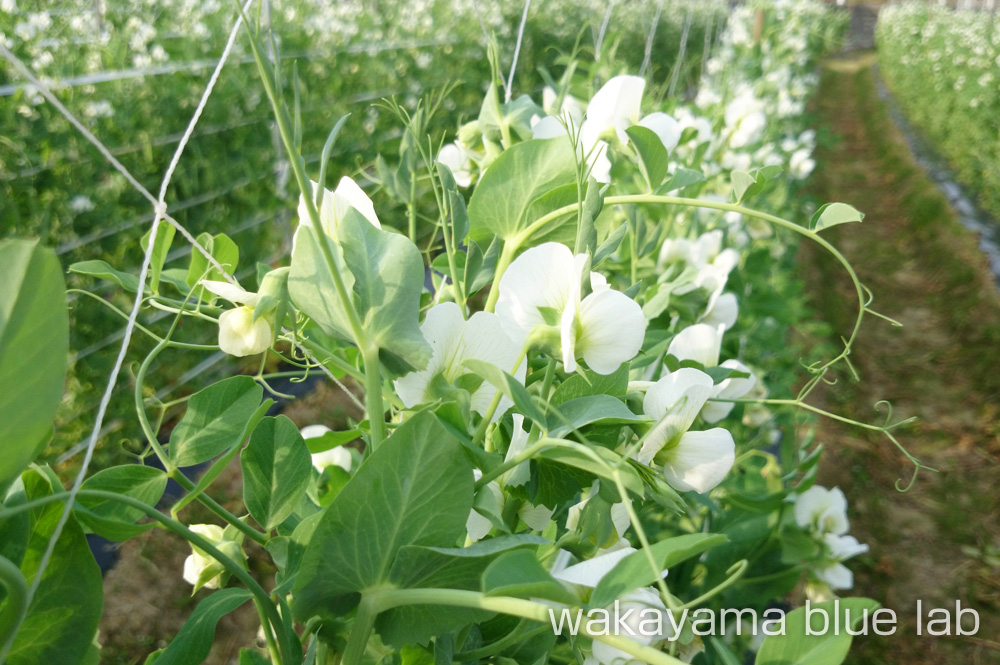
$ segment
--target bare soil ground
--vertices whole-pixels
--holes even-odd
[[[1000,394],[1000,298],[974,237],[957,222],[943,195],[919,169],[877,97],[869,53],[832,63],[825,71],[815,110],[838,140],[819,154],[812,192],[823,201],[846,201],[867,214],[863,223],[840,226],[824,233],[842,250],[876,298],[872,307],[904,324],[900,329],[873,317],[866,321],[850,359],[862,378],[855,384],[845,375],[819,395],[822,407],[872,423],[885,418],[871,408],[880,400],[891,400],[895,421],[917,415],[918,422],[895,431],[909,451],[939,473],[922,472],[909,492],[896,491],[895,482],[908,483],[913,468],[888,440],[831,420],[820,421],[816,439],[826,444],[820,483],[841,486],[849,498],[853,534],[872,549],[853,563],[857,581],[852,594],[873,597],[897,613],[900,627],[894,636],[857,638],[849,663],[900,665],[1000,664]],[[849,334],[858,307],[850,281],[835,263],[811,247],[803,246],[800,266],[818,316],[832,323],[838,336]],[[918,599],[925,607],[954,608],[956,600],[979,611],[981,627],[974,637],[930,637],[916,635],[915,614]]]

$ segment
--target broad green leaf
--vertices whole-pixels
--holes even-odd
[[[523,385],[515,378],[503,370],[488,362],[474,359],[466,359],[462,364],[477,374],[513,401],[519,412],[543,427],[547,426],[545,416],[541,409],[534,401],[531,395]]]
[[[533,548],[551,541],[529,534],[509,535],[482,541],[465,548],[448,548],[409,546],[401,548],[390,573],[391,584],[404,588],[444,588],[479,591],[483,574],[490,564],[506,553],[523,548]],[[466,608],[452,608],[441,606],[409,605],[387,610],[377,618],[376,627],[384,642],[396,646],[415,643],[426,643],[430,637],[458,629],[474,620],[485,620],[491,613],[472,611]]]
[[[647,183],[649,191],[653,191],[662,184],[663,180],[667,173],[669,161],[669,153],[656,133],[645,127],[636,125],[627,129],[626,131],[638,153],[640,169]]]
[[[138,276],[118,270],[101,260],[87,260],[69,265],[69,272],[90,276],[110,281],[130,292],[134,293],[138,291]]]
[[[576,597],[554,578],[541,564],[532,550],[516,550],[505,554],[492,563],[482,575],[482,591],[488,596],[508,596],[524,598],[537,598],[572,604],[576,602]]]
[[[585,370],[583,375],[575,374],[559,385],[552,397],[551,402],[552,406],[558,406],[571,400],[592,395],[601,395],[622,396],[626,393],[628,384],[629,366],[624,364],[612,373],[605,376],[589,370]]]
[[[576,468],[608,481],[614,484],[614,476],[613,472],[598,464],[591,456],[580,450],[573,448],[556,447],[543,449],[538,453],[538,457],[556,462],[560,464]],[[626,490],[641,498],[644,490],[642,480],[630,464],[623,464],[617,469]],[[604,447],[594,447],[589,450],[600,457],[612,467],[621,461],[621,456],[617,453]]]
[[[161,274],[171,245],[175,234],[175,229],[170,223],[160,222],[157,226],[157,235],[150,259],[149,272],[149,283],[152,293],[158,293]],[[140,240],[140,245],[143,251],[147,251],[152,228]]]
[[[53,420],[62,397],[65,378],[69,335],[65,287],[61,268],[53,251],[39,245],[37,241],[5,240],[0,243],[0,486],[15,478],[46,445],[51,436]]]
[[[196,393],[188,402],[186,413],[170,435],[169,453],[172,461],[180,467],[195,465],[209,460],[238,444],[247,423],[255,413],[262,399],[263,389],[249,376],[237,376],[222,380]]]
[[[622,223],[610,233],[606,239],[599,245],[596,251],[593,255],[592,264],[592,268],[596,268],[601,263],[609,256],[617,250],[621,243],[628,229],[627,223]]]
[[[350,429],[343,431],[332,431],[324,433],[322,436],[310,438],[306,440],[307,447],[310,454],[314,454],[326,451],[346,444],[361,438],[362,434],[362,430],[358,429]]]
[[[465,526],[473,501],[473,474],[459,442],[443,427],[432,413],[424,411],[416,414],[407,420],[371,454],[322,515],[303,556],[294,594],[296,615],[305,620],[320,611],[343,614],[356,605],[362,591],[385,584],[400,548],[409,545],[448,547],[465,535]]]
[[[529,140],[510,147],[497,158],[483,175],[469,203],[470,237],[482,245],[488,244],[494,236],[508,241],[535,220],[526,218],[530,209],[533,216],[547,213],[534,204],[541,198],[556,188],[576,184],[576,163],[572,145],[567,137],[545,140]]]
[[[657,189],[656,193],[660,195],[684,188],[697,183],[704,182],[705,178],[703,173],[699,171],[683,168],[677,168],[670,178],[662,186]]]
[[[73,519],[66,523],[26,616],[13,642],[5,665],[79,665],[91,650],[103,607],[103,585],[100,570],[91,553],[82,529]],[[29,511],[31,535],[19,567],[30,587],[37,574],[41,560],[63,511],[62,503],[52,503]],[[40,471],[34,468],[23,475],[24,499],[29,501],[39,499],[63,487],[53,487]]]
[[[756,181],[754,177],[748,173],[740,171],[733,171],[731,174],[731,181],[733,189],[733,198],[736,203],[740,203],[743,199],[747,191]]]
[[[288,283],[288,289],[294,304],[325,332],[351,342],[356,341],[350,328],[348,314],[338,294],[320,245],[320,239],[313,227],[300,225],[295,232]],[[346,267],[341,246],[329,238],[330,249],[348,295],[353,293],[354,277]]]
[[[618,398],[607,395],[591,395],[570,400],[557,407],[548,417],[549,427],[549,435],[556,438],[565,437],[576,429],[592,424],[627,424],[648,419],[636,415]]]
[[[147,515],[142,510],[114,500],[79,497],[75,509],[77,518],[86,528],[112,541],[124,541],[153,527],[153,523],[139,525],[135,523]],[[158,468],[132,464],[102,470],[86,480],[81,487],[85,490],[102,490],[133,498],[154,507],[162,498],[167,482],[167,475]]]
[[[835,202],[825,204],[817,210],[810,220],[809,228],[814,231],[818,232],[833,226],[846,223],[862,222],[865,215],[848,204]]]
[[[341,221],[338,232],[346,265],[354,277],[353,293],[362,325],[368,335],[373,337],[383,351],[397,357],[413,369],[422,369],[430,358],[432,350],[419,329],[420,296],[423,288],[424,264],[419,249],[407,238],[399,234],[376,228],[352,207]]]
[[[608,605],[630,591],[653,584],[660,578],[660,572],[694,556],[698,555],[726,541],[726,535],[698,533],[670,538],[651,545],[652,557],[659,568],[656,572],[650,568],[647,552],[637,551],[625,557],[607,574],[601,580],[591,596],[590,603],[591,607],[603,607]]]
[[[494,237],[487,248],[485,255],[476,242],[468,240],[468,253],[465,270],[465,281],[466,295],[470,296],[492,281],[495,271],[500,245],[498,238]]]
[[[235,273],[239,257],[239,250],[237,245],[225,234],[212,235],[208,233],[202,233],[197,238],[199,244],[231,275]],[[211,267],[207,257],[197,249],[192,249],[187,279],[188,286],[192,287],[202,279],[213,280],[224,280],[225,278],[215,267]]]
[[[848,654],[853,637],[847,632],[848,627],[855,630],[864,618],[866,610],[869,616],[881,606],[876,601],[866,598],[845,598],[811,605],[812,615],[811,631],[822,634],[806,635],[807,624],[806,608],[799,608],[785,615],[784,635],[767,635],[756,657],[754,665],[839,665]],[[827,629],[823,630],[824,615],[828,623]],[[835,620],[839,628],[838,632],[834,630]]]
[[[156,665],[190,665],[203,662],[209,655],[215,637],[216,625],[222,617],[234,611],[253,597],[250,591],[242,588],[229,588],[216,591],[202,600],[166,649],[161,652],[155,661]]]
[[[307,488],[312,466],[309,451],[297,427],[285,416],[264,418],[253,432],[247,445],[240,455],[244,482],[244,502],[251,515],[264,529],[269,531],[285,520],[293,511]]]

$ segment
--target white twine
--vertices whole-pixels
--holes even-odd
[[[103,424],[104,418],[132,337],[143,298],[142,292],[150,265],[159,224],[168,217],[165,194],[174,171],[218,79],[219,75],[227,60],[242,22],[242,14],[236,20],[226,46],[184,135],[175,152],[161,185],[159,198],[155,199],[110,152],[32,73],[19,59],[0,43],[0,53],[24,76],[39,88],[39,92],[58,109],[61,114],[88,139],[117,170],[145,197],[153,204],[155,214],[151,227],[150,236],[138,277],[139,288],[125,330],[122,343],[97,412],[95,422],[82,464],[71,489],[63,511],[50,539],[28,592],[26,604],[30,607],[67,521],[91,461]],[[0,654],[0,662],[5,661],[13,641]],[[175,227],[188,237],[187,232],[174,222]],[[248,9],[252,0],[248,0],[244,12]]]
[[[514,52],[505,92],[505,103],[510,103],[512,98],[514,78],[518,61],[528,14],[530,6],[531,0],[526,0],[523,11],[519,28]]]

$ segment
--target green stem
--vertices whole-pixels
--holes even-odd
[[[542,623],[551,623],[555,612],[560,611],[565,607],[554,608],[541,603],[510,597],[488,597],[479,592],[449,589],[389,589],[373,593],[372,597],[379,612],[395,607],[414,604],[427,605],[441,605],[472,608],[519,617]],[[581,633],[630,654],[639,660],[655,665],[681,665],[682,661],[653,648],[623,637],[590,632],[587,620],[579,623]],[[570,611],[583,611],[575,608],[564,608]]]
[[[503,275],[513,260],[521,242],[515,239],[511,239],[506,241],[498,261],[493,281],[485,307],[485,311],[493,312],[499,295],[499,284]]]
[[[366,405],[368,413],[370,426],[370,436],[373,450],[385,439],[385,411],[382,398],[382,386],[379,356],[379,347],[373,344],[362,347],[362,355],[365,369]]]
[[[168,476],[178,482],[186,491],[190,492],[195,489],[195,484],[182,473],[160,444],[146,414],[143,399],[144,378],[152,361],[169,343],[169,335],[173,332],[173,327],[166,337],[146,357],[137,372],[134,396],[137,417],[147,441],[162,464]],[[216,515],[262,545],[268,543],[268,537],[231,513],[210,497],[202,493],[197,496],[198,500]]]
[[[0,583],[5,587],[7,594],[4,605],[0,611],[0,654],[6,653],[27,613],[28,607],[28,589],[26,580],[18,567],[4,557],[0,555]]]
[[[490,403],[474,435],[472,445],[475,446],[484,440],[487,428],[492,421],[503,395],[502,391],[497,386],[497,391]],[[529,348],[527,340],[516,358],[511,374],[516,374],[518,368],[524,360]]]
[[[67,289],[67,293],[75,293],[87,296],[97,301],[112,311],[125,320],[129,320],[130,316],[111,303],[97,295],[88,291],[81,289]],[[180,348],[192,350],[200,350],[213,351],[219,349],[218,345],[208,345],[170,341],[169,346],[173,348]],[[136,322],[136,328],[158,343],[164,340],[147,328]]]
[[[744,558],[732,566],[727,572],[728,578],[712,589],[698,597],[684,604],[681,609],[689,609],[700,605],[707,600],[713,597],[737,582],[745,573],[749,566],[749,561]]]
[[[349,326],[355,343],[362,351],[365,361],[366,386],[367,390],[366,401],[373,443],[377,445],[384,437],[384,412],[382,408],[381,383],[379,377],[377,344],[372,358],[372,348],[374,343],[368,339],[350,294],[346,287],[334,258],[328,237],[323,226],[313,197],[310,183],[306,175],[301,155],[296,150],[287,110],[276,93],[255,37],[251,32],[250,39],[251,48],[266,92],[274,110],[277,127],[301,192],[321,250],[343,308],[347,315]],[[249,22],[246,27],[250,33]]]
[[[374,597],[365,594],[362,598],[357,611],[342,659],[342,665],[359,665],[365,653],[370,635],[372,631],[376,617],[379,611],[376,606]]]
[[[116,501],[137,509],[158,522],[169,531],[183,538],[214,558],[225,567],[230,574],[244,584],[247,588],[262,604],[266,615],[272,626],[283,626],[282,619],[267,593],[253,577],[237,563],[216,548],[212,541],[192,531],[181,523],[160,512],[156,508],[130,496],[109,491],[80,489],[77,493],[77,499],[89,498],[104,501]],[[12,507],[0,509],[0,522],[21,513],[59,501],[64,501],[70,497],[70,492],[60,492]],[[293,663],[291,646],[284,630],[274,630],[278,637],[280,650],[284,662]]]
[[[816,371],[821,371],[847,357],[860,328],[863,317],[867,310],[864,289],[852,266],[836,248],[815,232],[788,220],[772,215],[733,204],[680,197],[645,194],[612,196],[605,199],[605,205],[646,204],[680,205],[690,207],[713,209],[737,213],[766,221],[804,236],[817,243],[832,254],[847,272],[852,280],[858,297],[859,309],[853,330],[845,345],[844,351],[834,359],[826,363]],[[518,247],[550,223],[576,210],[582,203],[574,203],[555,210],[541,217],[507,242]],[[498,280],[501,273],[498,266]]]
[[[267,619],[265,607],[258,598],[254,598],[255,605],[257,609],[260,622],[265,636],[265,640],[274,665],[284,665],[281,656],[274,638],[274,631],[270,625],[270,623]]]

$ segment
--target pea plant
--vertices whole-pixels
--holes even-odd
[[[255,290],[233,278],[241,248],[223,233],[198,238],[188,269],[164,267],[175,233],[160,195],[139,276],[103,264],[70,266],[136,295],[128,330],[153,339],[155,348],[133,367],[135,413],[157,465],[127,464],[78,478],[68,492],[52,469],[32,462],[49,436],[62,391],[68,328],[62,270],[52,252],[31,241],[7,240],[0,247],[0,379],[8,389],[0,401],[0,533],[0,659],[12,664],[98,662],[101,579],[84,534],[122,541],[160,527],[190,542],[191,554],[176,575],[203,595],[179,635],[145,662],[194,664],[207,658],[218,619],[248,602],[258,608],[262,639],[241,652],[240,663],[542,663],[734,663],[756,650],[757,665],[793,662],[820,649],[832,663],[847,655],[850,633],[806,636],[802,609],[786,612],[781,600],[798,587],[853,626],[878,604],[865,598],[833,599],[854,584],[845,560],[868,550],[850,535],[845,494],[814,484],[822,447],[795,435],[779,411],[826,413],[808,401],[812,391],[848,363],[854,337],[872,310],[871,295],[822,231],[864,217],[846,203],[828,203],[801,222],[795,182],[809,173],[814,136],[796,124],[813,82],[806,66],[822,49],[811,38],[830,16],[823,10],[766,3],[768,29],[752,36],[755,8],[736,11],[693,105],[654,99],[644,78],[622,72],[596,85],[584,62],[574,62],[536,99],[502,97],[497,55],[478,117],[461,125],[450,143],[426,133],[426,118],[441,109],[446,90],[409,109],[385,101],[404,126],[398,164],[377,159],[368,179],[404,204],[405,218],[388,219],[355,179],[326,172],[343,119],[331,130],[317,174],[308,173],[301,151],[301,93],[267,59],[268,36],[253,18],[243,17],[253,55],[300,193],[292,252],[282,266],[259,265]],[[839,261],[856,286],[857,322],[833,357],[807,364],[796,396],[768,397],[776,323],[783,314],[766,295],[778,286],[793,237],[816,243]],[[346,431],[298,427],[286,417],[266,415],[278,396],[267,361],[276,357],[300,376],[319,372],[343,387],[357,385],[364,416]],[[154,358],[219,351],[259,361],[257,374],[228,377],[174,401],[157,396]],[[235,513],[213,499],[213,483],[238,456],[243,479],[243,503]],[[145,327],[135,320],[141,304],[172,314],[166,329]],[[856,425],[884,434],[918,470],[923,467],[899,445],[888,422]],[[169,479],[182,486],[184,496],[165,511],[158,507]],[[185,516],[194,501],[214,516],[214,523],[192,524]],[[205,328],[217,330],[217,345],[184,341]],[[168,433],[162,426],[168,411],[184,414]],[[782,60],[790,36],[801,52]]]

